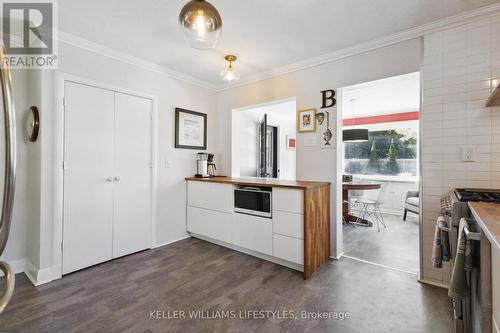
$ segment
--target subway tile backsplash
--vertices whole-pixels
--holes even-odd
[[[500,82],[500,14],[492,17],[424,36],[423,83],[422,138],[422,188],[424,244],[423,252],[424,256],[423,275],[424,279],[445,284],[449,281],[450,267],[440,270],[433,269],[430,263],[433,230],[439,210],[439,201],[441,196],[456,187],[484,187],[491,188],[500,187],[500,108],[485,108],[484,105],[493,87],[492,82]],[[461,146],[473,146],[475,151],[474,162],[461,162]]]

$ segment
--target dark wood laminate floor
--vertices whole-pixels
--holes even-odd
[[[451,332],[452,317],[446,290],[417,283],[412,275],[346,259],[331,261],[320,269],[310,280],[304,281],[299,272],[196,239],[187,239],[171,245],[125,257],[65,276],[60,280],[34,288],[23,274],[17,275],[16,288],[12,302],[0,319],[0,332],[240,332]],[[150,319],[150,310],[236,310],[293,310],[299,319]],[[302,320],[299,314],[303,311],[349,311],[352,318],[343,320],[325,319]]]
[[[418,252],[419,236],[419,218],[412,214],[408,214],[407,221],[403,221],[402,217],[388,214],[383,214],[387,228],[381,227],[380,232],[377,232],[376,225],[371,228],[360,226],[355,227],[351,224],[343,226],[343,238],[344,254],[348,256],[380,264],[414,273],[418,272],[419,266],[419,256]]]

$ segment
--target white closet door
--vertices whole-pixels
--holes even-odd
[[[84,85],[65,82],[65,160],[64,181],[63,274],[77,270],[112,259],[112,230],[113,208],[113,180],[107,177],[113,177],[113,135],[114,113],[114,92]]]
[[[152,100],[120,93],[115,93],[115,174],[116,178],[114,192],[113,257],[117,257],[146,249],[151,247],[152,198],[151,199],[152,173],[151,163],[152,157]]]

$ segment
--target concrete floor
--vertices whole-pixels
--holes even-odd
[[[343,235],[344,255],[380,264],[414,273],[418,272],[419,266],[419,255],[418,251],[419,237],[419,222],[418,217],[409,213],[405,223],[400,216],[385,214],[383,215],[387,228],[385,229],[382,225],[379,233],[376,226],[370,228],[361,226],[353,227],[353,224],[344,225],[343,230]]]
[[[23,274],[17,275],[16,287],[13,299],[0,319],[0,332],[149,332],[383,332],[451,332],[452,314],[446,290],[418,283],[412,275],[348,259],[328,262],[307,281],[303,280],[301,273],[266,261],[192,238],[163,247],[138,253],[67,275],[62,279],[34,288]],[[244,319],[237,312],[235,319],[190,319],[188,310],[218,311],[263,310],[282,311],[280,317]],[[310,315],[316,311],[349,312],[351,319],[302,319],[302,311],[308,311]],[[163,318],[174,315],[174,310],[185,311],[186,318]],[[151,311],[162,311],[161,315],[151,318]],[[291,318],[285,318],[284,311],[293,311]]]

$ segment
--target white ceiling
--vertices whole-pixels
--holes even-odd
[[[342,115],[343,119],[363,116],[370,116],[408,112],[419,111],[420,105],[420,73],[417,72],[383,79],[349,86],[342,89]],[[353,107],[352,99],[356,100]]]
[[[109,47],[118,51],[147,60],[168,68],[216,85],[223,84],[218,74],[225,65],[223,55],[233,53],[240,57],[235,65],[244,78],[385,36],[419,26],[432,21],[498,2],[498,0],[323,0],[210,0],[220,13],[224,23],[222,36],[215,50],[203,51],[193,49],[188,46],[177,26],[177,20],[180,9],[189,0],[59,0],[60,30]]]

